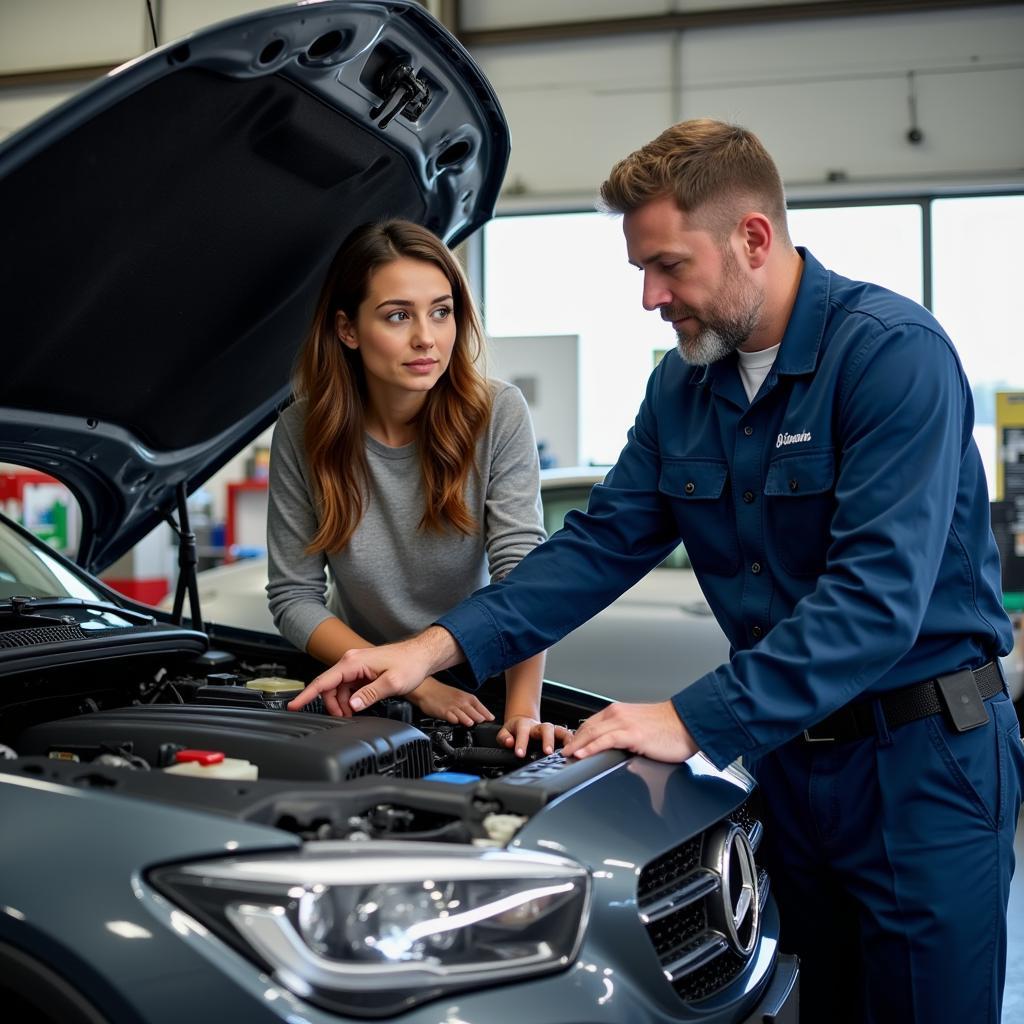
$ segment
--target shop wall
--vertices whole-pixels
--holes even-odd
[[[593,39],[572,38],[571,22],[611,16],[624,17],[736,7],[734,0],[679,0],[673,6],[651,0],[559,0],[500,3],[495,0],[460,0],[462,22],[469,33],[518,24],[571,23],[558,41],[478,46],[473,50],[497,89],[510,123],[514,145],[506,192],[531,199],[591,196],[613,162],[674,120],[708,115],[738,121],[759,132],[775,155],[790,189],[823,187],[836,192],[937,180],[1019,180],[1024,172],[1024,4],[985,5],[917,13],[796,20]],[[0,136],[7,134],[79,88],[87,79],[57,82],[32,77],[41,71],[117,65],[149,46],[149,25],[142,0],[5,0],[0,7]],[[155,0],[160,37],[168,41],[208,24],[271,5],[244,0]],[[923,141],[909,143],[911,82]]]

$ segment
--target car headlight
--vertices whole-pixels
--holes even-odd
[[[453,991],[565,969],[574,959],[580,946],[589,898],[589,874],[580,864],[544,853],[463,848],[437,844],[388,842],[362,843],[309,843],[301,852],[215,860],[156,869],[149,878],[157,889],[231,944],[272,972],[280,983],[303,998],[329,1009],[360,1015],[389,1015]]]

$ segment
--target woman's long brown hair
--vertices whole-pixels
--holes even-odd
[[[465,500],[466,481],[473,470],[476,441],[489,423],[492,396],[477,364],[483,352],[483,331],[462,270],[444,243],[427,229],[408,221],[392,220],[355,229],[336,254],[322,287],[314,318],[298,359],[294,383],[295,397],[307,399],[304,444],[318,512],[318,528],[306,552],[338,552],[346,546],[362,517],[368,498],[368,471],[364,446],[366,384],[360,353],[341,344],[334,324],[339,309],[352,321],[366,295],[371,275],[382,266],[403,257],[425,261],[437,267],[450,282],[457,335],[448,368],[431,390],[415,422],[426,505],[419,526],[440,533],[450,526],[467,535],[479,527]]]

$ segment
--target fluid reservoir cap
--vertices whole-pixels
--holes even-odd
[[[260,691],[266,694],[279,695],[289,693],[299,693],[305,688],[305,684],[301,681],[279,677],[262,677],[250,680],[245,684],[248,689]]]
[[[430,781],[447,783],[452,784],[465,784],[479,782],[481,778],[480,776],[467,773],[451,772],[433,772],[423,776],[424,781]]]
[[[213,751],[193,749],[186,749],[175,752],[175,762],[180,763],[195,762],[202,765],[213,765],[224,761],[225,757],[224,753],[220,751]]]

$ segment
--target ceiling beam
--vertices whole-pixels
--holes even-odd
[[[937,12],[961,8],[976,10],[980,7],[1021,6],[1018,0],[939,0],[812,0],[805,3],[794,2],[755,6],[698,10],[665,14],[474,30],[460,29],[457,34],[461,42],[467,47],[572,41],[602,37],[800,21],[807,20]]]

